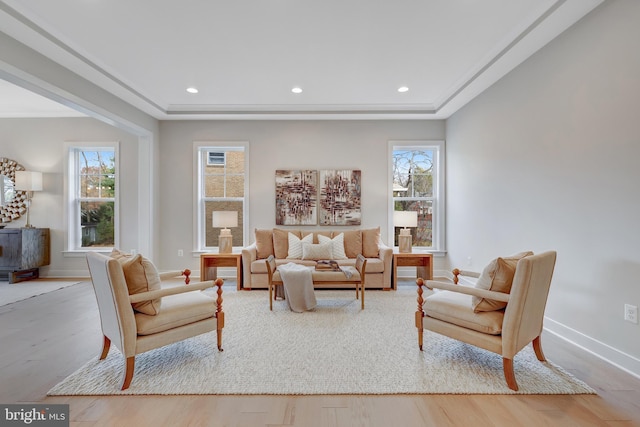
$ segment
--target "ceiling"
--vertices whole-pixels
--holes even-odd
[[[275,118],[415,118],[440,119],[448,117],[603,1],[599,0],[226,0],[0,0],[0,27],[3,32],[158,119]],[[27,101],[14,85],[0,80],[0,114],[35,115],[36,95]],[[198,88],[198,94],[187,93],[188,86]],[[302,93],[292,93],[294,86],[302,89]],[[409,88],[405,93],[397,90],[402,86]]]

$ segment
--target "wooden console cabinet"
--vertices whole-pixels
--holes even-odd
[[[8,229],[0,229],[0,277],[8,276],[9,283],[14,283],[39,277],[39,267],[49,265],[50,261],[50,230],[47,228],[12,228]]]

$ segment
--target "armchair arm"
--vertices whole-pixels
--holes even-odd
[[[188,268],[184,270],[180,271],[172,271],[164,272],[159,274],[161,282],[162,281],[163,281],[176,278],[181,276],[185,276],[185,284],[189,284],[190,280],[189,276],[190,276],[191,272]]]
[[[461,270],[457,268],[456,268],[452,270],[452,272],[454,276],[454,284],[458,284],[459,277],[458,279],[459,275],[471,277],[478,278],[480,277],[480,273],[475,272],[471,271]]]
[[[440,289],[480,297],[504,302],[508,302],[510,298],[510,295],[505,293],[481,289],[473,287],[457,285],[448,283],[429,280],[425,282],[421,277],[415,281],[420,289],[424,286],[430,289]]]
[[[138,293],[129,296],[129,302],[134,303],[151,300],[167,296],[183,293],[207,289],[216,286],[219,288],[219,292],[221,293],[223,281],[220,277],[215,282],[211,281],[201,282],[195,283],[188,286],[178,286],[165,288],[157,290]]]

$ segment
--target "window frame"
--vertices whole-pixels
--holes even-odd
[[[115,175],[115,183],[114,198],[99,199],[114,202],[114,249],[120,246],[120,217],[119,212],[120,176],[119,142],[75,142],[73,143],[65,143],[65,202],[64,216],[67,227],[66,233],[64,254],[82,256],[88,252],[104,252],[113,250],[110,246],[82,247],[82,240],[80,204],[85,199],[80,196],[81,180],[79,162],[79,153],[83,151],[114,151]]]
[[[218,246],[206,246],[206,228],[210,225],[206,223],[206,207],[205,205],[207,201],[223,200],[242,201],[243,207],[243,227],[242,231],[243,239],[241,246],[234,246],[234,251],[242,247],[246,246],[247,240],[249,201],[249,143],[245,141],[197,141],[193,143],[194,161],[194,207],[194,236],[193,241],[195,246],[193,252],[195,254],[217,252]],[[207,152],[224,150],[224,152],[232,150],[238,150],[240,147],[244,153],[244,195],[242,198],[236,197],[204,197],[204,170],[205,163],[209,166],[226,166],[226,154],[223,164],[219,165],[215,165],[209,164],[209,157]]]
[[[446,231],[445,202],[445,140],[392,140],[388,142],[388,192],[389,196],[388,219],[388,240],[392,245],[394,241],[394,233],[393,214],[395,201],[396,199],[393,194],[393,151],[399,149],[430,150],[434,152],[433,163],[433,167],[434,171],[432,175],[434,181],[433,188],[433,195],[423,199],[432,201],[433,216],[432,219],[432,245],[430,248],[417,246],[413,246],[412,250],[416,252],[423,252],[437,254],[446,254],[446,242],[445,229]],[[397,250],[397,246],[394,246],[394,250]]]

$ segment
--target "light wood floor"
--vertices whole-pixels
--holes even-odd
[[[46,393],[53,386],[100,352],[101,336],[95,299],[90,284],[81,284],[16,303],[0,307],[0,403],[44,402],[70,404],[71,426],[342,426],[510,426],[640,426],[640,380],[628,375],[593,356],[570,345],[550,334],[543,335],[543,345],[547,358],[563,367],[598,391],[598,395],[518,396],[490,395],[292,396],[163,396],[47,397]],[[235,285],[225,284],[225,292],[232,289]]]

